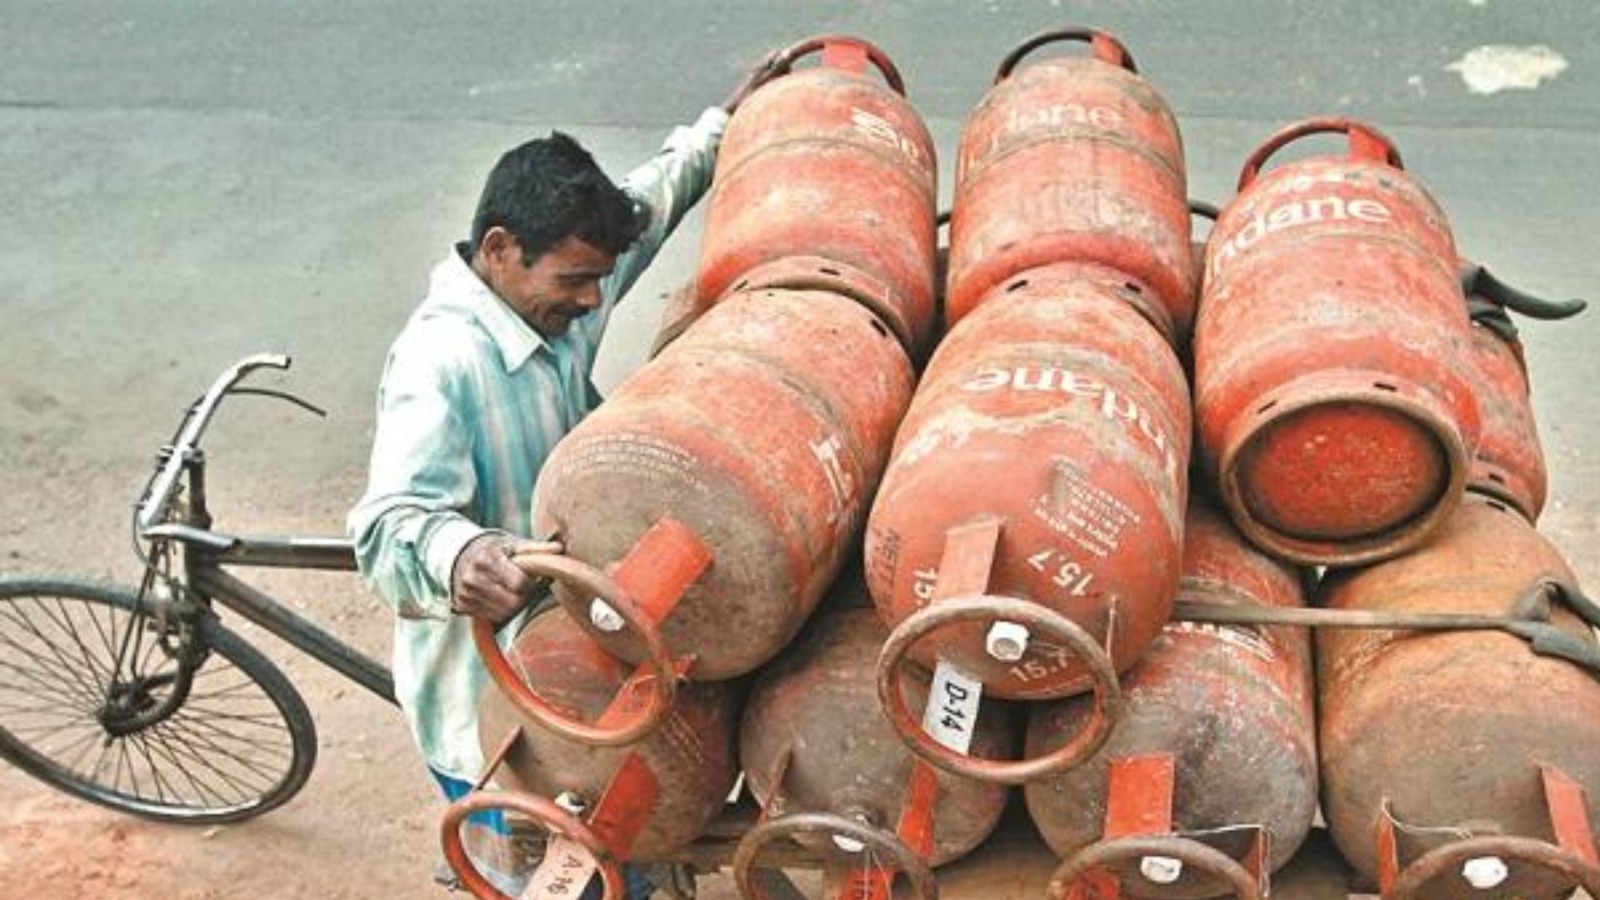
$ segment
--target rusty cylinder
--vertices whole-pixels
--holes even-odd
[[[1535,654],[1523,639],[1501,631],[1410,632],[1319,630],[1317,637],[1324,814],[1344,858],[1369,878],[1382,878],[1377,836],[1386,820],[1397,837],[1398,867],[1405,868],[1423,854],[1465,838],[1555,840],[1552,812],[1541,786],[1541,769],[1554,768],[1584,787],[1589,822],[1600,821],[1600,682],[1574,664]],[[1321,604],[1332,609],[1507,615],[1525,612],[1530,589],[1543,580],[1574,586],[1573,574],[1554,548],[1522,518],[1495,499],[1469,494],[1441,533],[1421,551],[1376,566],[1328,574],[1321,591]],[[1570,893],[1572,882],[1505,854],[1494,857],[1509,873],[1492,891],[1470,888],[1459,864],[1422,887],[1421,900],[1516,898],[1552,900]],[[1593,634],[1562,604],[1551,603],[1550,621],[1578,640],[1594,643]]]
[[[1169,758],[1174,777],[1169,796],[1154,801],[1169,814],[1171,833],[1191,836],[1250,826],[1263,826],[1271,836],[1268,868],[1273,871],[1288,861],[1309,832],[1316,807],[1318,790],[1310,640],[1305,630],[1286,626],[1221,625],[1174,621],[1167,625],[1150,650],[1124,677],[1125,715],[1104,747],[1082,767],[1025,786],[1028,809],[1046,843],[1063,859],[1105,840],[1108,808],[1138,800],[1113,795],[1112,767],[1128,760],[1157,755]],[[1304,606],[1301,573],[1251,548],[1209,500],[1192,496],[1186,523],[1181,601],[1293,609]],[[1028,737],[1030,756],[1076,732],[1089,708],[1083,697],[1033,706]],[[1227,884],[1185,870],[1166,885],[1138,877],[1124,877],[1123,894],[1151,898],[1199,898],[1227,894]]]
[[[793,71],[766,84],[743,102],[729,123],[720,147],[706,219],[696,290],[705,303],[746,288],[824,289],[849,296],[871,307],[899,337],[908,351],[920,355],[931,338],[934,318],[936,160],[934,146],[924,123],[906,100],[898,71],[879,47],[852,37],[828,36],[806,40],[782,52],[787,63],[820,50],[820,66]]]
[[[1415,547],[1441,526],[1460,498],[1481,427],[1465,360],[1471,334],[1457,277],[1455,245],[1443,212],[1423,187],[1406,173],[1391,142],[1371,127],[1346,119],[1316,119],[1289,126],[1268,139],[1245,164],[1238,197],[1225,208],[1210,237],[1195,343],[1195,405],[1202,458],[1237,524],[1252,542],[1274,554],[1306,564],[1350,565],[1385,558]],[[1265,160],[1286,145],[1319,131],[1348,134],[1349,153],[1297,159],[1257,178]]]
[[[555,735],[522,717],[499,690],[485,690],[480,703],[480,739],[488,759],[510,731],[520,728],[521,736],[493,777],[500,788],[556,800],[589,821],[610,854],[619,859],[654,858],[681,848],[699,836],[724,804],[736,776],[734,745],[738,711],[736,690],[732,684],[688,684],[679,688],[671,710],[655,733],[628,747],[596,748]],[[563,610],[552,607],[534,615],[518,634],[508,655],[521,676],[544,696],[589,718],[601,715],[632,670],[591,640]]]
[[[997,826],[1007,796],[1004,788],[938,772],[936,793],[914,798],[911,786],[913,767],[922,764],[896,735],[874,696],[872,673],[887,631],[871,607],[842,609],[819,616],[794,644],[762,671],[747,701],[740,733],[740,757],[750,789],[770,818],[801,812],[827,812],[894,832],[905,816],[932,815],[933,847],[928,862],[937,867],[975,849]],[[972,746],[974,754],[1002,758],[1012,751],[1015,742],[1008,711],[991,703],[981,711]],[[905,688],[920,709],[929,688],[926,675],[904,673]],[[859,582],[842,586],[865,597],[865,589]],[[926,802],[932,809],[910,809],[914,802]]]
[[[1172,349],[1127,300],[1128,290],[1117,272],[1078,265],[1059,265],[1030,271],[996,287],[984,304],[949,332],[934,355],[896,439],[894,454],[870,517],[865,549],[868,583],[880,614],[894,628],[928,604],[939,588],[948,533],[980,521],[998,520],[998,544],[976,592],[1033,600],[1073,620],[1105,648],[1118,671],[1134,664],[1166,622],[1178,584],[1190,430],[1187,386]],[[1026,640],[1019,653],[1001,653],[993,644],[991,622],[968,621],[945,628],[910,649],[913,659],[930,669],[941,656],[998,697],[1030,699],[1059,698],[1090,686],[1084,661],[1051,640]]]
[[[1509,317],[1497,305],[1469,296],[1469,309],[1475,306],[1470,357],[1482,423],[1481,439],[1469,475],[1468,489],[1500,499],[1516,508],[1529,522],[1536,522],[1544,507],[1547,491],[1547,471],[1533,411],[1523,346]]]
[[[910,398],[914,378],[906,355],[882,323],[862,305],[826,292],[763,290],[742,293],[716,305],[650,363],[620,385],[609,400],[559,443],[541,472],[535,496],[535,533],[556,536],[569,556],[599,571],[615,568],[662,520],[672,519],[701,543],[710,561],[680,596],[668,597],[665,610],[645,611],[675,659],[693,656],[689,678],[717,681],[750,672],[788,643],[824,593],[854,542],[887,458],[892,436]],[[636,629],[606,618],[589,593],[557,582],[554,595],[605,648],[635,663],[649,655]]]
[[[945,316],[952,325],[970,313],[996,286],[1029,269],[1058,262],[1098,263],[1121,272],[1134,296],[1170,342],[1185,342],[1195,308],[1184,156],[1176,120],[1162,95],[1140,76],[1124,45],[1105,32],[1070,27],[1040,35],[1018,47],[1000,66],[994,86],[970,115],[963,132],[957,164]],[[1090,42],[1092,56],[1045,59],[1018,69],[1022,57],[1039,47],[1066,39]]]

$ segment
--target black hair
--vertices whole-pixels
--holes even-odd
[[[548,137],[531,140],[504,153],[487,178],[472,224],[471,248],[476,253],[490,227],[503,226],[522,245],[524,265],[532,265],[539,256],[564,239],[575,236],[598,249],[616,255],[627,249],[639,236],[650,221],[648,208],[638,205],[606,176],[589,153],[564,132],[552,132]]]

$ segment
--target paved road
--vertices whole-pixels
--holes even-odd
[[[1179,112],[1189,153],[1193,195],[1225,200],[1240,160],[1269,132],[1292,117],[1333,112],[1365,116],[1394,134],[1411,166],[1450,211],[1462,247],[1526,289],[1555,296],[1598,294],[1600,213],[1600,10],[1587,1],[1433,0],[1406,3],[1098,2],[653,2],[585,4],[488,0],[458,7],[408,0],[301,3],[7,0],[0,18],[0,569],[68,568],[129,575],[122,521],[139,472],[177,409],[227,361],[263,348],[292,352],[297,368],[284,382],[329,408],[323,425],[265,405],[221,421],[215,443],[218,500],[239,527],[333,533],[359,489],[371,430],[371,396],[386,345],[421,294],[428,265],[464,232],[481,178],[501,148],[554,127],[572,130],[615,172],[649,154],[667,127],[721,97],[741,69],[768,47],[819,31],[852,32],[879,41],[897,61],[947,160],[966,112],[982,94],[994,65],[1017,40],[1043,27],[1079,20],[1116,30]],[[1600,382],[1600,313],[1569,323],[1525,328],[1555,498],[1543,524],[1591,586],[1600,585],[1600,423],[1593,386]],[[638,363],[659,297],[693,269],[699,220],[691,219],[629,303],[602,361],[601,384],[612,384]],[[1457,70],[1477,47],[1518,48],[1490,77],[1547,75],[1537,88],[1474,94]],[[368,609],[342,626],[376,649],[383,645],[382,612]]]
[[[463,11],[412,1],[307,4],[12,2],[0,35],[0,277],[0,372],[19,405],[9,427],[26,432],[40,409],[61,409],[97,422],[73,441],[107,467],[136,461],[164,426],[130,390],[169,404],[234,356],[266,347],[291,351],[299,362],[293,381],[329,407],[333,424],[245,442],[251,469],[277,468],[293,481],[351,475],[365,455],[371,391],[385,345],[420,294],[427,265],[464,230],[481,176],[502,147],[555,126],[574,130],[615,170],[649,154],[665,128],[717,98],[760,50],[814,31],[849,31],[878,40],[897,60],[947,159],[964,115],[984,90],[995,62],[1024,35],[1070,20],[1114,28],[1173,102],[1185,127],[1194,196],[1225,199],[1241,158],[1279,123],[1305,114],[1361,114],[1394,133],[1410,165],[1450,210],[1463,248],[1530,290],[1566,297],[1600,286],[1593,187],[1600,181],[1600,11],[1582,0],[1531,5],[1492,0],[1405,3],[912,3],[479,3]],[[1593,314],[1571,325],[1527,328],[1555,484],[1551,530],[1597,530],[1596,419],[1587,389],[1600,367],[1587,348],[1600,331]],[[655,300],[691,270],[698,243],[692,219],[633,299],[600,368],[607,385],[637,364]],[[1566,67],[1535,89],[1476,95],[1449,66],[1484,45],[1548,48]]]

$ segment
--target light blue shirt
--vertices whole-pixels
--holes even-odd
[[[389,352],[378,393],[376,428],[366,493],[349,514],[347,525],[364,579],[396,612],[393,665],[396,694],[428,765],[452,777],[474,781],[485,763],[477,734],[477,704],[487,676],[471,640],[471,619],[450,613],[449,591],[454,560],[466,544],[490,529],[530,537],[533,484],[552,447],[590,411],[595,400],[589,378],[604,329],[619,299],[643,271],[677,223],[709,186],[727,113],[711,107],[692,126],[675,129],[656,157],[628,174],[618,185],[651,210],[651,225],[600,284],[601,306],[549,341],[520,318],[481,281],[456,249],[433,269],[427,297],[414,312]]]

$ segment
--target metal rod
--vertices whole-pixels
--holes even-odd
[[[340,571],[355,571],[357,567],[352,543],[348,539],[332,537],[260,536],[235,536],[233,546],[214,552],[214,560],[220,564],[256,567],[308,569]]]
[[[269,596],[215,566],[199,564],[191,572],[191,586],[203,595],[209,597],[250,620],[392,704],[396,703],[392,674],[389,669],[285,607]]]
[[[1504,630],[1516,623],[1544,621],[1534,616],[1523,617],[1444,613],[1414,613],[1383,611],[1269,607],[1180,600],[1174,604],[1173,620],[1221,624],[1260,625],[1282,625],[1323,628],[1419,630]]]

